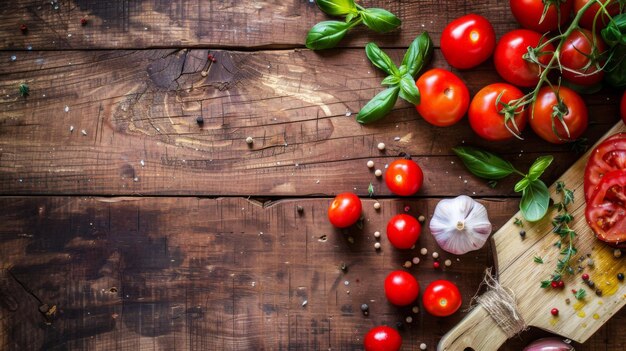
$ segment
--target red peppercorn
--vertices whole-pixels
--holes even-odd
[[[586,273],[582,275],[582,279],[585,281],[589,280],[589,275]]]
[[[80,21],[81,25],[83,26],[87,25],[88,21],[86,18],[82,18]]]
[[[560,311],[556,308],[554,308],[551,310],[551,314],[554,316],[558,316],[559,312]]]
[[[433,263],[433,267],[436,269],[440,267],[440,263],[436,261]]]
[[[26,33],[28,30],[28,26],[27,28],[26,24],[21,24],[20,27],[20,29],[22,33]]]
[[[572,289],[571,291],[574,295],[575,293],[576,295],[577,291],[576,289]]]
[[[551,287],[555,289],[558,288],[558,282],[556,281],[552,281],[551,283]]]
[[[404,207],[404,211],[407,212],[411,211],[410,210],[410,205],[409,207],[408,205]]]
[[[564,288],[564,283],[561,279],[559,282],[558,280],[558,288],[562,288],[560,289]]]

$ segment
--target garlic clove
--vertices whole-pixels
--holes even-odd
[[[434,213],[429,225],[430,230],[440,247],[446,251],[455,254],[462,254],[482,248],[492,231],[492,226],[489,221],[487,211],[485,207],[467,195],[462,195],[455,198],[441,200],[437,205]]]

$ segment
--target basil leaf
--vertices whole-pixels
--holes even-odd
[[[381,85],[396,85],[400,83],[401,78],[398,77],[394,75],[388,75],[381,83]]]
[[[547,167],[551,164],[553,160],[553,156],[549,155],[550,156],[542,156],[536,159],[529,169],[528,176],[529,180],[532,181],[537,180],[544,172]]]
[[[511,174],[516,171],[510,162],[504,160],[496,155],[486,151],[470,147],[457,147],[452,149],[459,158],[460,158],[468,170],[473,174],[479,177],[491,180],[496,180],[501,179]]]
[[[342,38],[343,38],[352,24],[339,21],[323,21],[313,26],[307,35],[306,42],[306,47],[313,50],[318,50],[331,48],[337,45]]]
[[[433,44],[428,33],[424,32],[413,40],[403,58],[401,65],[407,66],[407,73],[414,77],[431,58],[433,50]]]
[[[353,0],[317,0],[316,3],[321,10],[327,14],[335,16],[345,15],[351,12],[356,12],[356,6]]]
[[[612,47],[619,44],[626,45],[626,12],[613,17],[609,23],[601,32],[602,37],[607,44]]]
[[[537,221],[544,217],[548,209],[550,198],[547,186],[540,180],[530,181],[530,184],[523,190],[520,205],[520,209],[525,219],[531,222]]]
[[[605,81],[612,86],[617,88],[621,88],[626,87],[626,45],[616,45],[611,49],[608,62],[607,62],[604,70],[606,71],[605,77]]]
[[[531,182],[528,177],[525,177],[515,184],[514,191],[517,192],[521,192],[529,186]]]
[[[398,75],[399,71],[393,62],[386,53],[385,53],[374,43],[368,43],[365,48],[365,51],[368,58],[375,66],[382,70],[386,73],[390,75]]]
[[[365,25],[371,29],[377,32],[382,33],[388,32],[398,27],[401,23],[400,19],[390,12],[380,8],[367,8],[360,12],[362,18]]]
[[[407,74],[402,77],[400,84],[401,89],[400,92],[400,97],[410,103],[414,105],[419,105],[420,101],[420,94],[415,82],[412,76]]]
[[[400,88],[399,86],[395,86],[388,88],[379,93],[361,109],[356,117],[357,122],[365,124],[370,123],[380,119],[386,115],[393,107],[397,99]]]

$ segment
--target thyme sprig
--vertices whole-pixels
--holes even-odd
[[[553,204],[559,213],[553,218],[552,225],[553,227],[552,232],[560,236],[560,238],[554,245],[560,249],[560,254],[562,257],[557,260],[556,268],[549,280],[545,280],[541,282],[541,287],[544,288],[548,287],[552,281],[559,281],[564,274],[574,274],[574,269],[570,266],[570,262],[577,252],[575,245],[576,233],[569,225],[574,219],[567,207],[574,202],[574,192],[566,187],[564,182],[558,181],[556,187],[556,193],[562,195],[562,201]]]

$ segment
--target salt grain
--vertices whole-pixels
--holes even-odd
[[[81,130],[81,134],[85,136],[87,135],[87,134],[86,130],[82,129],[84,130]]]

